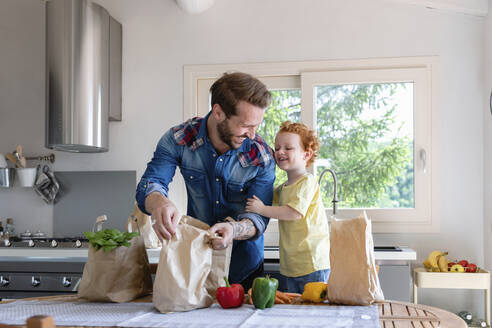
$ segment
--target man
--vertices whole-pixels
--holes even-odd
[[[153,157],[139,183],[136,196],[139,207],[143,212],[152,215],[157,236],[161,239],[170,239],[175,232],[177,221],[180,217],[177,208],[168,198],[168,187],[178,166],[185,181],[188,199],[187,214],[211,225],[210,232],[217,233],[224,238],[212,240],[212,248],[217,249],[225,248],[233,242],[229,279],[231,283],[242,283],[247,291],[255,277],[263,273],[263,233],[268,223],[268,219],[257,214],[244,212],[247,198],[256,195],[266,204],[271,204],[275,174],[275,164],[272,151],[260,136],[256,135],[256,130],[263,120],[264,110],[271,102],[271,95],[264,84],[250,75],[238,72],[224,75],[211,86],[211,101],[212,109],[205,118],[194,118],[169,130],[160,140]],[[235,222],[223,222],[227,216],[234,218]]]

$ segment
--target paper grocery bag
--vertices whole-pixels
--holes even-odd
[[[143,238],[139,236],[132,239],[130,247],[120,246],[106,253],[102,248],[96,251],[91,245],[89,248],[88,260],[84,267],[83,274],[78,290],[78,296],[90,301],[111,302],[127,302],[148,294],[152,293],[152,280],[147,253],[144,244]]]
[[[232,245],[223,250],[213,250],[209,243],[210,238],[207,231],[210,227],[205,223],[189,216],[183,216],[177,226],[176,233],[170,240],[163,243],[153,289],[153,303],[156,309],[163,313],[181,311],[186,311],[210,306],[215,298],[215,290],[223,283],[223,278],[228,276]]]
[[[145,246],[147,248],[160,248],[162,245],[155,232],[152,226],[151,217],[140,211],[137,205],[135,205],[134,209],[127,220],[127,227],[129,232],[135,231],[139,231],[141,237],[143,237]]]
[[[369,305],[375,302],[384,300],[384,296],[380,286],[375,263],[371,223],[364,210],[363,215],[358,218],[346,220],[342,219],[335,219],[331,221],[330,245],[330,256],[331,270],[328,282],[327,292],[327,296],[330,303],[353,305]]]

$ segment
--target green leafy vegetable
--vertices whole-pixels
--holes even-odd
[[[97,252],[101,247],[106,253],[117,247],[122,246],[129,247],[131,239],[139,235],[137,232],[121,232],[116,229],[106,229],[96,232],[85,232],[84,235]]]

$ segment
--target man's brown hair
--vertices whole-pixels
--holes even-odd
[[[277,134],[282,133],[290,133],[299,134],[301,141],[301,145],[304,151],[312,150],[312,155],[310,159],[306,163],[306,167],[309,167],[315,160],[318,154],[319,148],[319,142],[315,132],[304,124],[300,123],[292,123],[289,121],[284,121],[281,125],[279,130]]]
[[[271,101],[271,95],[266,86],[256,78],[248,74],[240,72],[236,72],[234,73],[226,73],[213,84],[210,89],[211,95],[211,105],[219,104],[226,115],[227,118],[237,114],[236,111],[236,106],[239,101],[244,101],[256,106],[263,108],[268,107]]]

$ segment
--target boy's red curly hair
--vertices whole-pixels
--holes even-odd
[[[309,128],[304,124],[300,123],[293,123],[289,121],[284,121],[281,125],[278,133],[294,133],[299,135],[301,140],[301,145],[305,151],[311,150],[312,154],[311,158],[307,161],[306,166],[309,167],[315,160],[318,154],[319,148],[319,142],[317,137],[314,131]]]

